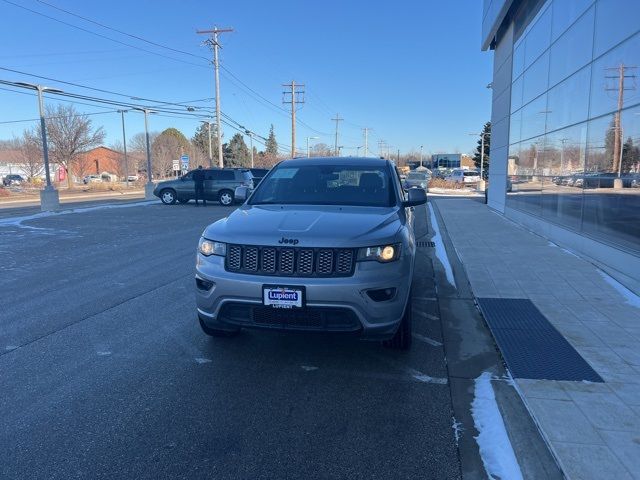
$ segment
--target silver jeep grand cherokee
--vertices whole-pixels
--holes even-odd
[[[196,267],[196,293],[199,322],[204,333],[215,336],[232,336],[245,326],[287,330],[357,333],[366,339],[379,339],[392,348],[407,349],[411,343],[411,287],[415,254],[412,207],[426,203],[426,195],[423,189],[411,189],[405,196],[394,164],[388,160],[367,158],[303,158],[283,161],[273,168],[246,202],[229,216],[207,226],[199,242]]]

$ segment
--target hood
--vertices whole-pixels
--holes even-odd
[[[397,233],[401,227],[401,214],[398,207],[305,206],[277,206],[273,205],[255,206],[246,205],[236,210],[228,217],[220,220],[205,229],[204,236],[210,239],[228,243],[306,247],[363,247],[395,242]]]

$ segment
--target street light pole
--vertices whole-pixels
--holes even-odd
[[[153,191],[155,187],[152,181],[151,153],[150,140],[148,126],[148,114],[154,112],[147,108],[134,107],[135,110],[143,111],[144,115],[145,132],[146,142],[147,170],[147,182],[145,185],[145,199],[150,200],[154,199]]]
[[[41,85],[22,82],[15,82],[16,86],[32,89],[37,91],[40,120],[41,131],[43,150],[43,156],[45,172],[46,184],[45,188],[40,191],[41,209],[43,211],[55,210],[59,208],[59,193],[54,187],[51,182],[49,163],[47,138],[45,117],[43,96],[43,92],[46,91],[53,93],[64,93],[60,90],[46,87]]]
[[[319,137],[314,136],[312,137],[306,137],[306,141],[307,157],[308,159],[310,156],[310,151],[309,140],[314,139],[318,139]]]
[[[423,145],[421,145],[420,148],[420,165],[422,168],[423,164]]]
[[[126,113],[126,110],[119,110],[119,113],[121,113],[122,124],[123,146],[124,155],[125,171],[125,184],[128,189],[129,186],[129,182],[128,159],[127,154],[126,137],[125,126],[124,113]]]

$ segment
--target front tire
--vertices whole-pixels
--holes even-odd
[[[224,206],[229,206],[233,204],[234,200],[234,193],[229,190],[224,190],[220,192],[219,197],[219,203]]]
[[[240,331],[240,329],[232,330],[224,330],[211,328],[207,326],[200,315],[198,315],[199,324],[202,330],[206,335],[214,337],[219,337],[228,338],[236,336]]]
[[[171,205],[175,204],[177,199],[176,192],[172,189],[165,189],[160,192],[160,198],[163,204],[167,205]]]
[[[384,347],[397,350],[409,350],[412,343],[412,301],[410,296],[407,302],[402,320],[394,336],[389,340],[383,342]]]

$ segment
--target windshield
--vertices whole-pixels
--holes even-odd
[[[394,204],[393,190],[390,184],[387,168],[352,165],[321,165],[289,166],[285,165],[277,168],[267,177],[263,181],[250,200],[251,205],[270,204],[336,205],[363,206],[390,206]]]
[[[479,175],[478,172],[469,171],[465,171],[467,172],[464,172],[464,176],[477,176]]]

